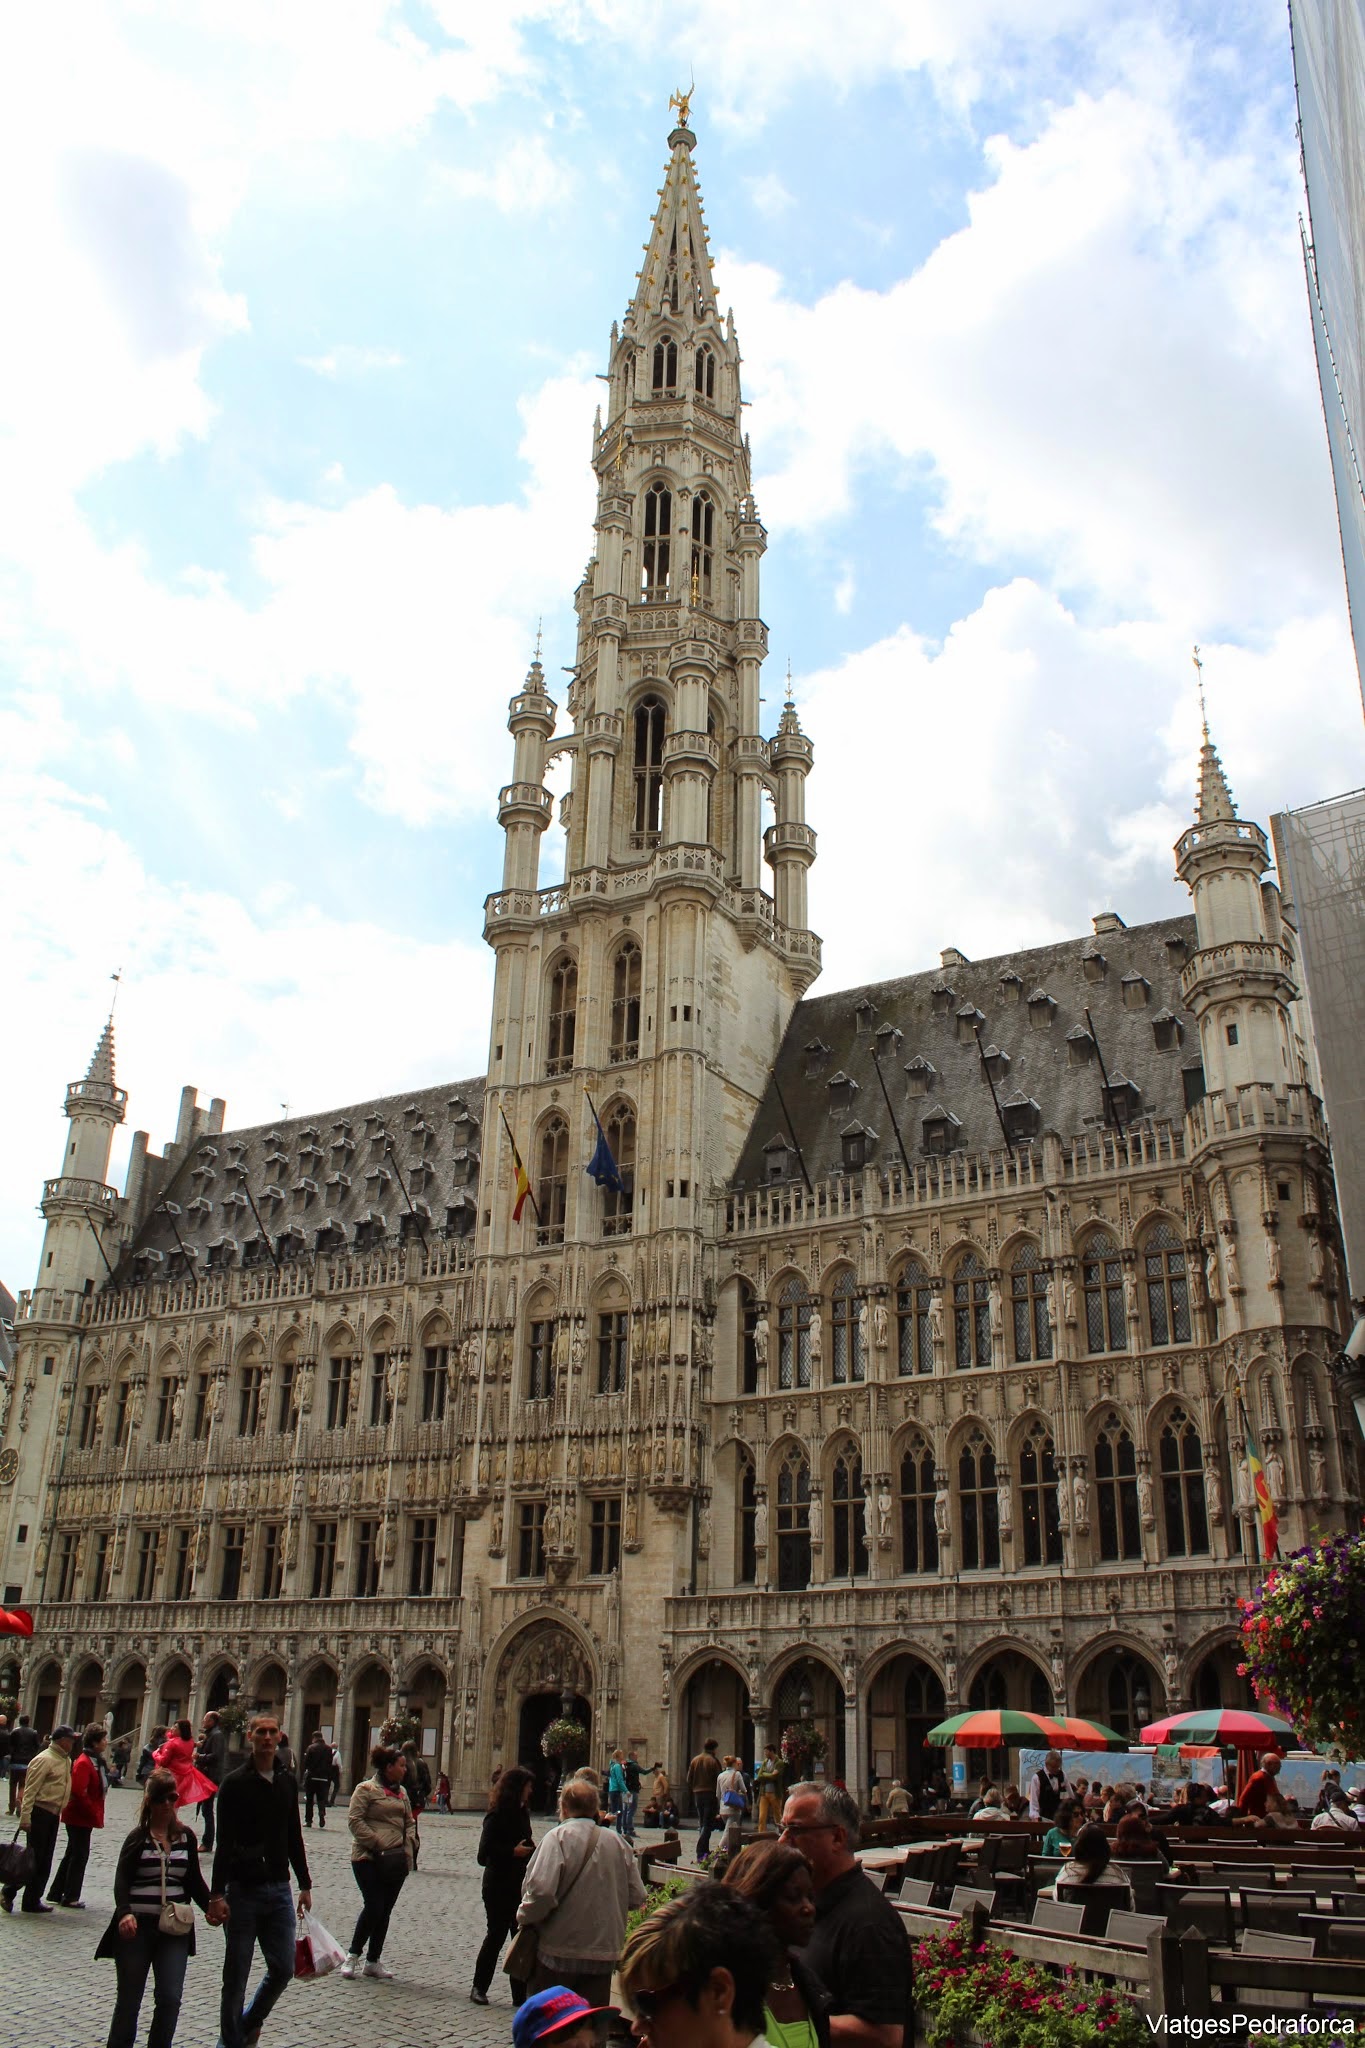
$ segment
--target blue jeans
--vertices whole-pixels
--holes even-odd
[[[231,1913],[226,1932],[221,2005],[219,2048],[243,2048],[248,2036],[259,2031],[275,2004],[293,1978],[296,1931],[296,1914],[290,1882],[247,1884],[229,1881],[225,1892]],[[268,1970],[248,2009],[243,2011],[255,1948],[258,1941]]]
[[[154,2013],[148,2037],[148,2048],[169,2048],[175,2034],[189,1955],[189,1943],[186,1938],[164,1935],[143,1920],[135,1937],[127,1941],[120,1939],[114,1955],[117,1975],[117,1995],[106,2048],[135,2048],[140,2011],[149,1970],[154,1982]]]
[[[625,1793],[621,1798],[620,1809],[617,1822],[618,1832],[627,1839],[633,1840],[635,1833],[635,1818],[638,1802],[638,1794]]]

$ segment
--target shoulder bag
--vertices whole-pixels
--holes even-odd
[[[32,1878],[35,1867],[35,1857],[26,1840],[21,1839],[21,1831],[17,1828],[11,1841],[0,1848],[0,1879],[6,1888],[13,1891],[27,1884]]]
[[[540,1924],[528,1924],[518,1930],[503,1964],[504,1973],[521,1982],[528,1984],[535,1970],[539,1952]],[[559,1911],[567,1902],[574,1888],[595,1856],[601,1831],[594,1826],[593,1840],[584,1858],[565,1891],[556,1900],[553,1911]]]
[[[410,1872],[406,1848],[409,1814],[405,1812],[403,1818],[403,1833],[401,1845],[375,1851],[374,1861],[381,1876],[390,1884],[401,1883]]]
[[[157,1844],[160,1859],[161,1905],[157,1924],[160,1933],[178,1937],[186,1937],[192,1932],[194,1924],[194,1911],[191,1902],[168,1901],[166,1884],[167,1854]]]

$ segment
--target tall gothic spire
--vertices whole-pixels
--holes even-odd
[[[1235,821],[1238,816],[1219,755],[1211,740],[1206,722],[1203,729],[1196,811],[1196,823],[1201,826]]]
[[[113,1018],[112,1011],[104,1026],[85,1077],[86,1082],[100,1083],[111,1088],[116,1087],[115,1072],[115,1058]]]
[[[671,154],[645,250],[645,256],[625,322],[638,327],[662,312],[684,319],[704,317],[715,309],[715,289],[702,205],[691,156],[696,137],[686,124],[687,99],[680,106],[681,120],[669,137]]]

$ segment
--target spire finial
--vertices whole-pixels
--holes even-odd
[[[534,659],[538,664],[541,660],[543,616],[538,616],[534,655]]]
[[[121,984],[122,974],[121,968],[111,974],[111,980],[115,985],[113,994],[110,1003],[108,1017],[111,1024],[113,1019],[117,998]]]
[[[689,125],[690,100],[695,88],[695,80],[692,76],[687,90],[678,89],[671,95],[668,104],[671,111],[676,109],[679,129],[687,129]]]
[[[786,690],[785,709],[795,710],[792,690],[792,669],[790,657],[788,657],[786,667]]]
[[[1208,726],[1203,677],[1203,665],[1200,647],[1196,642],[1192,651],[1192,661],[1197,673],[1197,693],[1200,710],[1202,727],[1205,738],[1208,739]]]

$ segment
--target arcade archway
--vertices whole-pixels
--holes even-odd
[[[728,1660],[716,1657],[707,1660],[691,1673],[684,1690],[682,1728],[685,1757],[697,1755],[706,1740],[715,1738],[721,1755],[738,1754],[747,1777],[754,1766],[754,1733],[748,1687],[742,1675]]]
[[[594,1672],[587,1650],[561,1623],[544,1618],[529,1624],[508,1643],[499,1664],[494,1693],[494,1741],[502,1762],[515,1760],[535,1774],[534,1804],[546,1811],[560,1776],[559,1767],[544,1755],[539,1743],[548,1724],[566,1711],[588,1728],[590,1744],[601,1737],[593,1722]]]
[[[891,1658],[875,1675],[868,1690],[868,1763],[870,1779],[880,1782],[884,1794],[893,1778],[916,1790],[930,1773],[943,1768],[943,1751],[925,1749],[925,1737],[946,1715],[944,1684],[930,1665],[908,1652]]]

